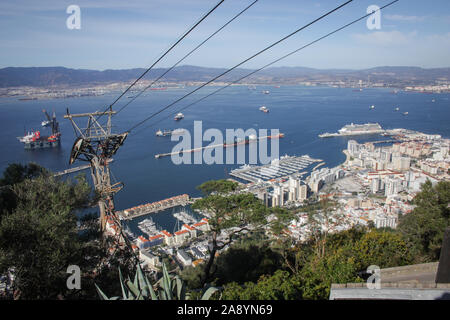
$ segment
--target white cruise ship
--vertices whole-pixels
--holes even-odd
[[[350,123],[352,124],[345,126],[339,130],[338,131],[341,135],[356,134],[361,134],[374,133],[384,131],[381,126],[377,123],[357,124]]]
[[[327,137],[344,136],[361,135],[370,134],[382,133],[386,131],[377,123],[355,124],[351,123],[338,130],[338,133],[324,133],[319,135],[319,137],[323,138]]]

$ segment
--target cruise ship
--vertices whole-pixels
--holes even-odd
[[[347,136],[358,135],[373,134],[382,133],[386,131],[377,123],[355,124],[351,123],[351,124],[345,126],[339,130],[338,129],[338,133],[324,133],[319,135],[320,139],[321,138],[340,136]]]

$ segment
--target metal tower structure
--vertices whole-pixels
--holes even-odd
[[[124,185],[120,182],[111,185],[109,162],[111,158],[123,143],[127,136],[128,132],[118,134],[112,133],[111,127],[111,116],[116,113],[110,107],[109,111],[77,114],[70,114],[68,109],[64,118],[70,120],[77,137],[72,148],[69,163],[71,165],[77,160],[89,162],[94,186],[100,197],[98,204],[100,213],[100,221],[101,231],[105,230],[107,217],[112,217],[116,222],[118,220],[114,212],[114,206],[113,195],[120,190]],[[86,128],[82,128],[75,122],[74,118],[87,118],[87,124]],[[97,120],[101,115],[107,115],[108,119],[105,125],[102,126]]]

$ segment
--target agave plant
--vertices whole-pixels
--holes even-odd
[[[191,297],[189,293],[186,293],[186,288],[185,284],[179,276],[170,277],[170,276],[164,263],[162,267],[164,276],[155,283],[156,291],[138,263],[136,272],[133,283],[130,278],[124,279],[119,267],[119,275],[122,293],[122,297],[119,296],[109,297],[95,284],[98,294],[102,300],[189,300]],[[209,300],[212,295],[220,289],[213,287],[207,287],[202,290],[201,300]]]

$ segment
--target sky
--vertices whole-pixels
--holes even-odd
[[[9,1],[0,1],[0,67],[62,66],[70,68],[104,70],[148,67],[185,32],[219,1],[215,0],[20,0]],[[379,66],[417,66],[427,68],[450,67],[450,0],[401,0],[381,12],[380,29],[370,30],[363,20],[276,64],[276,66],[301,66],[322,69],[361,69]],[[231,67],[344,2],[346,0],[260,0],[247,11],[188,58],[182,64],[210,67]],[[368,6],[388,4],[389,0],[355,0],[348,5],[242,66],[246,68],[257,68],[366,14]],[[170,66],[254,0],[226,0],[156,66],[161,67]],[[65,23],[71,14],[66,12],[69,5],[77,5],[80,9],[80,29],[69,29]]]

